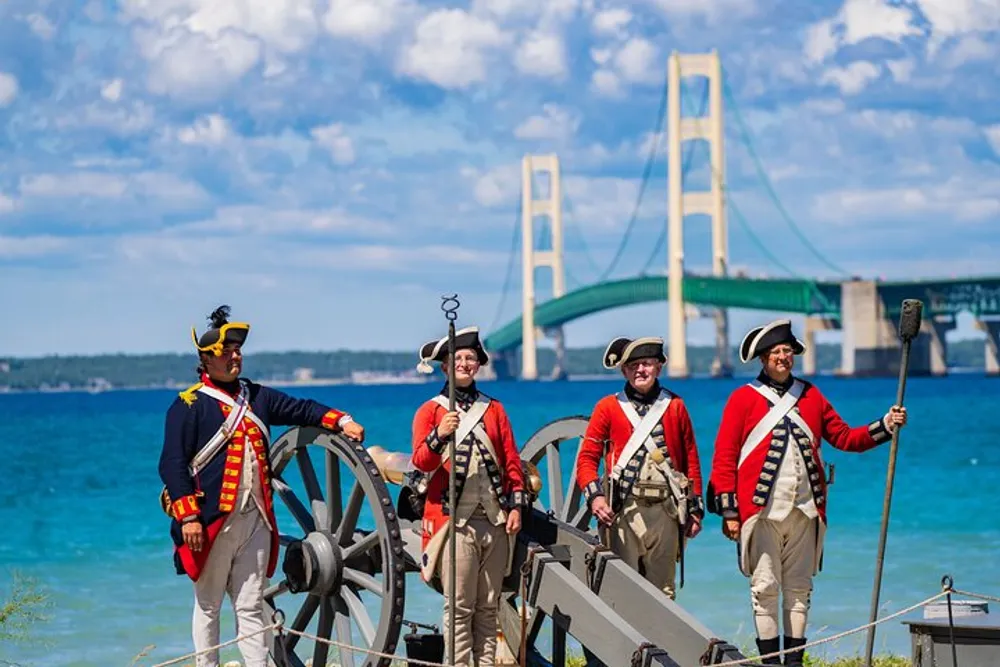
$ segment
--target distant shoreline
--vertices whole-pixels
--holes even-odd
[[[395,378],[385,377],[378,380],[357,380],[349,378],[316,378],[305,380],[271,379],[251,378],[259,384],[277,388],[291,388],[345,386],[359,387],[364,386],[389,386],[427,384],[435,384],[441,381],[440,375],[427,375],[426,379],[406,377]],[[26,388],[15,388],[0,386],[0,395],[85,393],[94,394],[117,392],[156,391],[182,391],[191,386],[194,382],[153,385],[112,386],[95,390],[86,387],[74,386]],[[561,380],[544,377],[532,382],[550,383],[561,382],[582,382],[615,381],[620,377],[612,372],[605,374],[576,374]],[[663,377],[664,384],[692,380],[717,379],[721,381],[747,379],[757,374],[752,371],[734,373],[733,376],[716,378],[707,373],[693,373],[684,380]],[[948,375],[985,374],[985,369],[976,367],[949,367]],[[841,376],[834,371],[824,370],[819,372],[813,377],[855,379],[893,379],[887,376],[878,378]],[[497,382],[493,378],[481,380],[483,384]],[[517,377],[506,382],[522,382]]]

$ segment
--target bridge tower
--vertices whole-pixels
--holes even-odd
[[[728,244],[723,191],[725,184],[721,59],[714,48],[709,54],[680,54],[673,51],[668,62],[668,103],[667,107],[668,149],[668,283],[669,343],[668,377],[685,377],[689,375],[686,344],[686,317],[682,286],[684,271],[684,245],[683,224],[685,215],[701,214],[710,216],[712,233],[713,276],[726,276],[728,267]],[[685,140],[708,140],[710,148],[711,188],[705,191],[683,192],[681,146]],[[707,77],[709,88],[709,116],[681,118],[681,78],[695,76]],[[732,367],[728,331],[728,314],[725,308],[716,308],[714,317],[716,324],[716,356],[713,366],[713,376],[731,375]]]
[[[565,294],[565,275],[564,271],[561,180],[559,160],[556,154],[542,155],[525,155],[522,160],[522,222],[522,326],[521,379],[526,380],[538,379],[537,358],[537,338],[544,334],[536,329],[534,318],[536,302],[535,279],[535,268],[548,267],[552,272],[552,298],[559,298]],[[550,250],[539,250],[535,249],[534,228],[535,218],[546,215],[550,222]],[[549,188],[547,197],[537,198],[533,186],[535,172],[548,173]],[[565,353],[563,332],[559,329],[554,332],[556,341],[557,375],[565,368],[563,361]]]

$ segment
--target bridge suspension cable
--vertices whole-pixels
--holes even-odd
[[[711,173],[711,178],[718,181],[720,189],[725,200],[743,230],[766,259],[784,272],[809,284],[810,288],[820,302],[828,308],[833,306],[811,277],[801,275],[783,263],[769,250],[752,229],[747,220],[740,210],[733,198],[722,175],[716,167],[709,161],[708,165]],[[682,94],[681,99],[682,104],[686,104],[686,99]]]
[[[645,191],[649,181],[665,119],[668,94],[668,85],[665,77],[653,133],[643,170],[637,198],[621,241],[608,267],[598,278],[598,282],[604,282],[613,271],[621,257],[636,223]]]
[[[742,143],[745,145],[754,164],[757,172],[770,198],[787,224],[810,252],[826,266],[840,275],[847,275],[846,271],[833,263],[811,243],[791,217],[781,202],[769,178],[761,160],[753,144],[748,127],[744,122],[733,94],[728,84],[728,76],[723,68],[722,84],[724,95],[731,109],[741,136]]]
[[[651,265],[655,260],[658,254],[661,252],[667,236],[667,226],[661,226],[660,232],[650,255],[639,273],[640,276],[646,275]],[[686,177],[690,170],[694,151],[694,143],[689,143],[686,147],[681,177],[683,187]],[[703,92],[698,113],[699,116],[703,115],[708,102],[709,87],[705,86]],[[683,90],[680,97],[684,99]]]
[[[508,261],[505,278],[501,292],[501,297],[492,323],[489,328],[489,331],[495,331],[500,323],[507,295],[510,289],[514,263],[520,234],[521,202],[520,194],[517,199],[516,213],[514,221],[510,247],[508,255]]]

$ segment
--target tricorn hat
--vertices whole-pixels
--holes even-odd
[[[663,362],[667,361],[663,351],[664,342],[662,338],[656,337],[645,337],[634,339],[619,337],[611,341],[605,350],[603,360],[604,367],[610,369],[618,367],[634,359],[654,357]]]
[[[211,324],[210,328],[203,333],[199,339],[193,326],[191,330],[192,339],[199,352],[210,353],[217,357],[222,355],[223,349],[226,344],[235,344],[242,345],[247,338],[250,328],[248,323],[228,321],[230,310],[229,306],[223,305],[213,311],[208,318]]]
[[[794,354],[802,354],[806,347],[796,338],[792,332],[790,319],[780,319],[763,326],[754,328],[747,333],[740,345],[740,356],[741,362],[745,363],[765,352],[773,346],[786,343],[792,346]]]
[[[420,361],[417,366],[418,371],[424,373],[431,373],[432,369],[429,363],[433,361],[443,362],[448,352],[448,335],[440,339],[429,341],[421,346],[419,353]],[[488,363],[489,357],[480,340],[478,327],[472,326],[455,331],[455,349],[471,349],[475,351],[480,364]]]

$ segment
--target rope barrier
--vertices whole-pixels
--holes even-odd
[[[951,591],[953,594],[963,596],[985,600],[1000,603],[1000,597],[992,596],[984,594],[980,594],[974,593],[952,588]]]
[[[949,594],[954,591],[950,589],[938,593],[918,603],[887,616],[846,631],[824,638],[807,643],[800,647],[796,647],[794,651],[804,653],[806,649],[832,642],[868,629],[868,628],[888,621],[911,612]],[[785,650],[778,651],[749,658],[719,663],[715,663],[713,667],[731,667],[757,661],[766,658],[778,657],[791,651]]]
[[[284,627],[280,620],[261,629],[205,649],[154,665],[151,667],[166,667],[233,644],[243,640],[275,629],[307,639],[324,643],[342,650],[354,651],[392,660],[404,659],[397,655],[385,653],[369,648],[364,648],[328,639],[306,632]],[[800,647],[796,647],[794,651],[803,653],[808,649],[839,640],[912,612],[937,600],[952,594],[992,601],[1000,602],[1000,597],[959,590],[946,585],[944,590],[917,603],[869,623],[823,638],[807,643]],[[715,663],[713,667],[734,667],[758,661],[767,658],[780,657],[789,652],[787,649],[738,660]],[[459,667],[453,663],[441,663],[410,658],[404,658],[407,664],[428,667]]]
[[[280,627],[282,623],[274,623],[254,632],[239,636],[233,639],[202,650],[190,653],[174,659],[153,665],[153,667],[164,667],[178,663],[219,649],[239,642],[241,641],[275,629]]]

